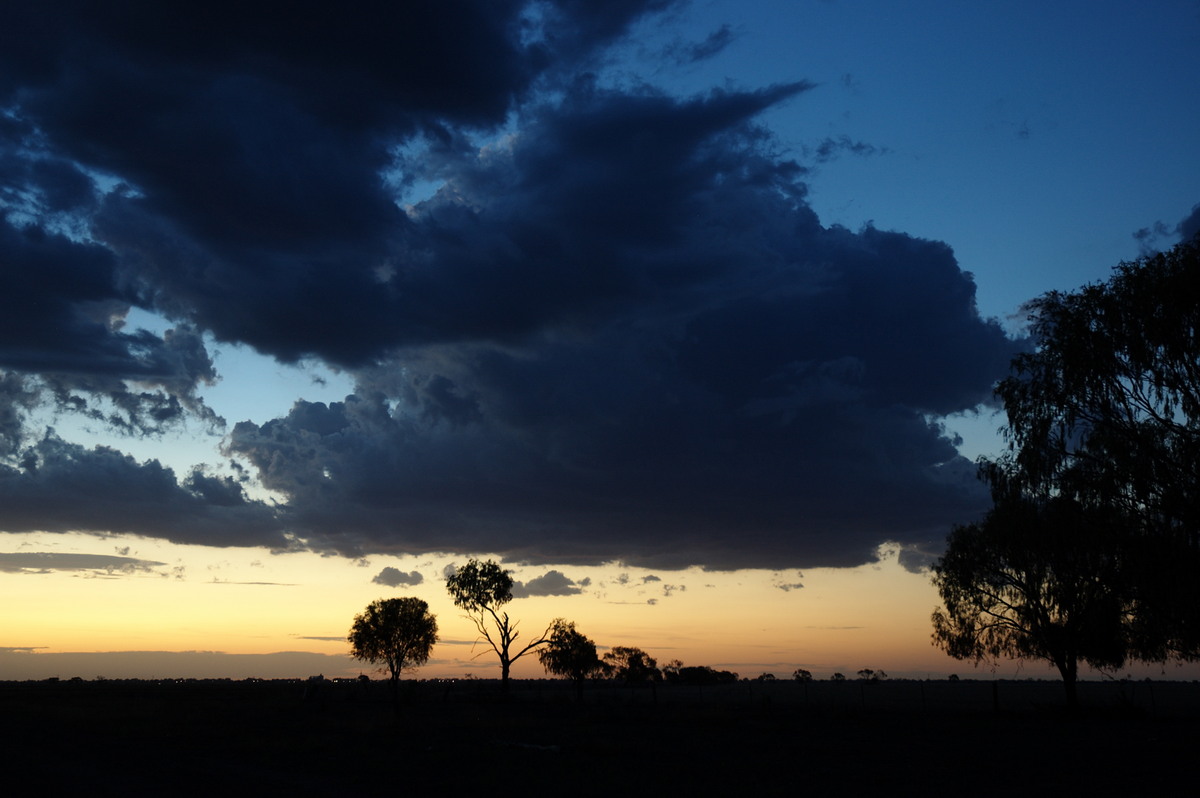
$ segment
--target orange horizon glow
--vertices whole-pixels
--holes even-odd
[[[150,571],[116,575],[88,573],[0,573],[10,593],[22,595],[20,612],[8,613],[0,642],[0,679],[93,677],[184,678],[303,678],[322,671],[326,677],[374,674],[373,666],[351,660],[345,639],[354,615],[375,599],[407,594],[425,599],[439,622],[439,640],[428,663],[409,678],[498,677],[497,659],[445,592],[441,568],[463,556],[375,557],[358,561],[307,554],[183,547],[140,539],[118,540],[133,556],[165,564]],[[518,598],[505,608],[520,622],[521,645],[559,616],[571,620],[603,650],[615,645],[641,647],[661,664],[678,659],[686,665],[706,665],[752,678],[766,672],[785,679],[802,667],[821,680],[838,671],[850,678],[862,667],[913,678],[992,677],[992,669],[953,660],[930,644],[929,616],[939,600],[927,574],[905,571],[893,551],[885,551],[878,562],[848,569],[706,571],[694,568],[675,572],[614,565],[556,567],[582,586],[580,594]],[[97,551],[97,539],[84,536],[25,536],[24,549],[49,546]],[[385,564],[423,574],[422,584],[392,588],[370,582]],[[1056,678],[1041,662],[1002,664],[996,674],[1038,678]],[[545,678],[535,654],[529,653],[514,664],[514,678]],[[1193,678],[1196,668],[1154,667],[1128,670],[1168,678]],[[527,581],[553,568],[508,565],[518,581]]]

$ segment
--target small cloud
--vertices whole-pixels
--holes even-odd
[[[1189,241],[1200,234],[1200,203],[1193,206],[1189,215],[1174,225],[1169,225],[1160,220],[1148,227],[1144,227],[1133,233],[1134,239],[1138,242],[1141,255],[1148,256],[1169,248],[1176,237],[1182,241]]]
[[[645,602],[649,605],[657,605],[658,603],[658,599],[654,598],[650,598]]]
[[[777,583],[772,586],[785,592],[801,589],[805,586],[801,583],[797,582],[795,583]]]
[[[283,583],[263,581],[233,581],[225,579],[219,579],[214,577],[211,584],[254,586],[284,586],[291,587],[296,586],[296,583]]]
[[[662,582],[661,578],[655,575],[647,575],[642,578],[643,583],[654,582]]]
[[[886,154],[891,151],[885,147],[880,147],[866,142],[852,140],[847,136],[843,135],[836,138],[828,137],[813,148],[806,148],[806,152],[812,155],[817,162],[824,163],[833,160],[844,153],[862,157],[868,157],[876,155]]]
[[[293,638],[300,640],[307,640],[323,642],[341,642],[345,640],[345,638],[340,636],[319,636],[297,635],[293,635]]]
[[[552,570],[539,577],[533,579],[526,583],[515,582],[512,592],[514,597],[572,595],[582,593],[582,587],[573,580],[556,570]]]
[[[415,570],[410,573],[403,572],[396,568],[388,566],[382,569],[372,580],[372,584],[381,584],[390,587],[396,587],[402,585],[410,586],[422,584],[423,580],[422,574]]]
[[[720,53],[736,40],[738,36],[731,25],[727,23],[711,33],[701,42],[692,42],[676,41],[666,48],[667,57],[679,64],[692,64],[712,58]]]
[[[941,550],[932,550],[917,544],[910,544],[902,547],[897,556],[898,564],[908,572],[920,574],[928,572],[934,563],[941,555]]]

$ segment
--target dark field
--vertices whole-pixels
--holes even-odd
[[[399,718],[394,714],[386,684],[286,682],[0,682],[3,754],[8,784],[26,782],[30,793],[49,795],[388,795],[683,796],[705,794],[926,796],[1172,794],[1192,781],[1200,729],[1200,684],[1155,682],[1081,684],[1082,713],[1071,717],[1062,710],[1061,686],[1052,682],[963,682],[746,682],[716,687],[590,687],[579,705],[570,686],[560,682],[518,682],[506,700],[490,682],[406,682]]]

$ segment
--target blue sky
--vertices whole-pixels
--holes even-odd
[[[937,554],[951,524],[977,518],[988,498],[973,476],[973,458],[1000,450],[989,390],[1022,346],[1020,305],[1040,294],[1104,279],[1117,262],[1172,245],[1195,224],[1200,178],[1194,131],[1200,129],[1200,3],[709,2],[461,2],[433,8],[387,7],[370,16],[303,7],[284,23],[258,7],[213,3],[121,16],[119,6],[25,5],[0,37],[0,538],[12,553],[68,540],[111,558],[113,537],[217,550],[286,550],[336,558],[492,555],[538,568],[598,567],[614,562],[650,569],[849,569],[872,565],[884,543],[913,569]]]

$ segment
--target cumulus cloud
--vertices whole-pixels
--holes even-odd
[[[582,593],[583,586],[556,570],[551,570],[540,576],[532,579],[525,583],[519,582],[514,583],[512,593],[515,598],[534,596],[553,596],[574,595]]]
[[[395,587],[403,585],[412,586],[421,584],[424,580],[423,575],[414,570],[414,571],[407,573],[393,567],[388,566],[384,568],[371,580],[373,584],[379,584],[391,587]]]
[[[512,561],[724,568],[852,565],[874,559],[880,541],[941,541],[949,525],[981,511],[988,498],[936,419],[984,403],[1020,345],[975,310],[975,285],[947,245],[888,230],[824,227],[806,201],[805,165],[789,158],[759,121],[763,113],[815,90],[808,80],[682,97],[604,73],[604,55],[638,20],[677,4],[660,0],[602,3],[459,0],[431,5],[390,4],[373,16],[298,9],[320,24],[284,27],[254,4],[231,11],[141,7],[134,27],[118,2],[57,14],[53,3],[29,5],[23,38],[0,38],[0,238],[7,261],[0,286],[0,528],[129,532],[209,545],[303,546],[346,555],[491,551]],[[198,398],[198,387],[217,378],[205,341],[240,342],[287,363],[314,357],[354,377],[355,391],[337,403],[298,401],[284,417],[234,425],[223,449],[282,501],[276,506],[250,499],[241,480],[198,471],[184,477],[108,448],[87,449],[27,430],[30,412],[43,401],[122,428],[152,433],[184,413],[220,423]],[[124,326],[132,307],[160,314],[175,326],[162,336]],[[686,61],[716,54],[735,38],[727,26],[690,50]],[[870,145],[839,139],[818,152],[870,152]],[[523,590],[554,588],[534,579]]]
[[[273,507],[246,495],[241,485],[230,477],[215,477],[197,469],[180,482],[172,471],[155,460],[141,461],[104,445],[89,449],[49,434],[23,451],[19,466],[0,466],[0,515],[5,531],[127,533],[179,542],[218,546],[260,545],[278,549],[293,548]]]

